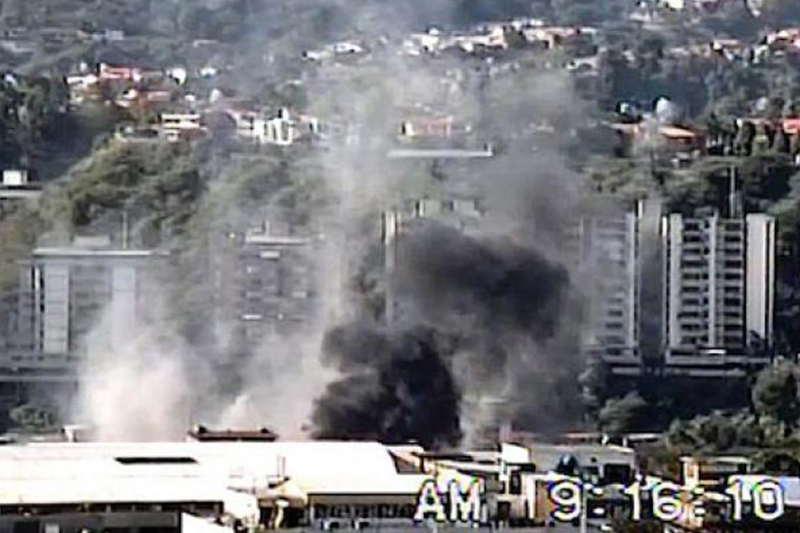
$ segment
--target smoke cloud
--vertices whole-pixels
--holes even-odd
[[[97,427],[105,438],[139,440],[174,439],[194,422],[230,427],[273,427],[285,438],[325,438],[415,440],[429,447],[448,447],[471,441],[484,427],[513,419],[532,429],[553,428],[567,420],[576,360],[575,284],[562,264],[561,233],[575,202],[574,177],[567,169],[561,149],[582,109],[565,74],[532,72],[518,78],[513,68],[500,73],[481,57],[404,58],[385,45],[384,34],[426,30],[429,24],[474,22],[527,14],[523,2],[512,2],[507,13],[493,2],[459,2],[471,9],[460,12],[447,2],[344,2],[316,0],[291,3],[252,1],[258,13],[277,13],[268,28],[243,34],[236,69],[223,84],[243,92],[262,86],[266,78],[278,78],[282,71],[296,74],[307,93],[307,111],[328,125],[328,143],[320,150],[300,148],[240,160],[218,145],[192,163],[201,167],[205,196],[187,234],[175,235],[168,243],[180,256],[164,282],[165,314],[131,338],[117,339],[111,349],[89,338],[89,355],[76,417]],[[309,261],[315,307],[298,331],[249,339],[251,347],[238,346],[242,317],[224,313],[217,276],[238,252],[223,243],[262,221],[320,239]],[[501,156],[487,163],[457,163],[389,160],[385,153],[395,145],[400,122],[414,116],[448,115],[474,127],[486,141],[505,141]],[[377,224],[381,212],[428,194],[442,198],[454,194],[485,199],[489,212],[471,235],[431,222],[399,235],[396,277],[386,280]],[[360,38],[372,45],[368,58],[298,67],[303,47],[315,45],[283,22],[282,10],[300,11],[303,23],[317,28],[317,11],[328,13],[328,26],[318,27],[321,38]],[[397,295],[397,318],[391,321],[364,303],[382,301],[389,283]],[[375,285],[367,289],[354,286],[352,277],[361,270]],[[529,131],[554,128],[535,140]],[[205,2],[212,11],[226,2]]]
[[[552,263],[534,249],[522,246],[507,238],[496,239],[476,238],[433,222],[403,236],[397,269],[398,292],[404,296],[402,315],[388,329],[374,330],[355,323],[329,331],[324,347],[328,362],[336,366],[343,376],[328,386],[324,395],[317,400],[313,419],[320,437],[376,438],[386,441],[412,439],[429,446],[456,445],[461,438],[462,402],[465,392],[494,394],[511,403],[517,399],[519,382],[508,387],[512,376],[557,333],[569,289],[569,279],[566,270]],[[537,407],[526,402],[515,408],[521,413]]]
[[[467,330],[508,331],[521,333],[539,341],[552,337],[561,318],[561,308],[568,283],[566,270],[553,264],[537,251],[513,242],[511,238],[482,239],[471,237],[451,228],[431,223],[422,231],[410,235],[402,244],[398,267],[400,291],[410,294],[417,305],[415,311],[431,320],[446,322],[451,319],[464,321]]]
[[[332,329],[326,337],[324,347],[326,361],[338,367],[344,376],[328,385],[324,393],[317,401],[312,420],[316,427],[315,436],[321,438],[376,439],[385,442],[397,442],[412,439],[427,447],[457,444],[461,438],[459,405],[461,395],[450,369],[450,360],[454,352],[454,339],[436,330],[422,326],[396,331],[351,324]]]
[[[128,312],[112,305],[100,319],[97,325],[84,341],[87,349],[80,368],[82,380],[72,408],[75,421],[89,425],[94,437],[101,441],[150,440],[181,440],[191,419],[191,405],[185,399],[192,397],[194,385],[206,381],[198,374],[204,370],[200,367],[192,368],[191,363],[194,357],[190,349],[178,337],[171,335],[165,338],[159,328],[135,328]],[[153,315],[165,316],[154,298],[150,303],[159,309],[152,309]]]

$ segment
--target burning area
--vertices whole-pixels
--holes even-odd
[[[404,297],[398,318],[383,328],[354,323],[329,330],[324,345],[325,360],[342,374],[316,402],[313,418],[318,438],[376,438],[383,441],[417,441],[429,447],[458,444],[463,434],[461,409],[465,390],[501,396],[513,404],[517,393],[513,378],[556,335],[570,284],[566,270],[546,259],[540,252],[513,242],[510,238],[473,237],[439,224],[428,224],[404,236],[395,280]],[[522,411],[536,406],[526,402],[520,403]],[[546,390],[536,392],[545,397]]]

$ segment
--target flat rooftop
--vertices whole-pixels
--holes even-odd
[[[138,258],[161,257],[168,257],[169,253],[164,251],[144,250],[102,249],[95,249],[72,247],[41,247],[34,250],[33,254],[34,258],[56,257],[65,258]]]
[[[447,149],[394,149],[389,151],[387,155],[391,159],[479,159],[492,158],[495,153],[491,150]]]

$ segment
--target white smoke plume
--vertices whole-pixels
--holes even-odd
[[[192,379],[190,369],[190,352],[176,336],[165,337],[156,329],[134,327],[129,315],[111,307],[100,320],[85,340],[86,355],[81,363],[80,374],[82,378],[73,409],[74,420],[89,427],[95,439],[106,441],[148,441],[181,439],[191,419],[191,405],[187,400],[191,398],[198,383]],[[127,319],[126,328],[115,328],[113,323]]]
[[[341,376],[341,370],[322,357],[326,333],[337,326],[365,319],[351,278],[380,241],[380,212],[432,192],[438,195],[469,192],[484,199],[489,211],[481,237],[490,240],[501,236],[558,264],[561,224],[576,204],[578,185],[561,152],[584,111],[565,74],[494,72],[492,63],[475,57],[404,58],[382,45],[374,47],[368,60],[311,67],[304,75],[310,102],[308,111],[337,127],[327,148],[305,158],[327,201],[312,213],[307,229],[321,239],[310,275],[316,277],[317,308],[299,333],[262,341],[244,358],[233,357],[236,323],[207,309],[200,327],[208,345],[199,348],[186,342],[172,315],[198,310],[168,299],[151,303],[164,314],[152,313],[150,323],[108,343],[102,335],[112,317],[106,316],[87,339],[88,353],[75,418],[95,427],[102,439],[154,440],[179,438],[191,423],[243,428],[271,427],[285,438],[306,438],[317,402]],[[568,394],[552,383],[573,373],[574,345],[565,340],[562,327],[575,324],[568,310],[553,335],[546,335],[535,349],[511,339],[505,347],[512,362],[501,376],[469,375],[462,357],[451,367],[459,386],[475,396],[494,397],[521,390],[521,381],[535,374],[549,374],[537,382],[541,388],[516,398],[533,406],[529,411],[542,414]],[[505,139],[507,152],[487,164],[445,165],[444,176],[434,176],[428,162],[399,162],[385,157],[395,140],[400,122],[411,115],[453,114],[457,120],[472,124],[488,139]],[[299,204],[277,209],[278,198],[259,208],[238,203],[230,188],[245,179],[246,167],[210,161],[208,167],[220,164],[228,170],[206,169],[210,181],[202,209],[201,239],[172,243],[194,268],[198,262],[216,263],[222,251],[206,244],[209,237],[268,218],[280,218]],[[415,15],[387,23],[391,27],[427,29],[410,2],[398,12],[379,2],[377,8],[366,2],[352,14],[353,35],[380,44],[385,26],[369,29],[375,20],[387,21],[385,11]],[[163,294],[176,294],[173,284],[193,291],[185,297],[196,306],[214,307],[213,290],[202,278],[195,285],[168,281]],[[479,408],[462,416],[462,430],[476,434],[486,422]],[[443,1],[425,10],[440,17],[450,10]],[[256,35],[243,40],[254,47],[270,44]],[[265,48],[247,52],[262,61]],[[533,417],[536,423],[551,423],[550,419]]]

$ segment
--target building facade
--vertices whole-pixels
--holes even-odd
[[[213,271],[218,323],[233,323],[237,335],[236,342],[243,348],[251,347],[260,342],[276,341],[298,332],[313,319],[317,294],[316,257],[318,240],[312,237],[295,235],[290,231],[283,231],[265,226],[240,233],[233,233],[226,236]]]
[[[56,248],[39,248],[33,251],[31,260],[21,265],[18,309],[15,327],[16,335],[15,350],[22,353],[50,355],[78,355],[83,351],[86,337],[102,317],[107,317],[110,339],[128,337],[143,322],[149,305],[146,294],[155,292],[152,275],[166,258],[166,254],[148,250],[124,250],[71,246]]]
[[[772,347],[775,288],[775,221],[769,215],[751,214],[741,218],[701,217],[685,217],[679,214],[662,215],[655,205],[640,204],[635,212],[580,219],[571,235],[579,278],[589,302],[588,323],[584,336],[585,349],[612,363],[699,364],[713,359],[733,361],[767,357]]]
[[[640,337],[639,318],[639,287],[639,248],[638,219],[634,212],[614,217],[583,218],[577,223],[573,237],[580,244],[577,248],[578,260],[577,268],[586,282],[590,303],[588,334],[583,341],[592,349],[601,349],[606,357],[621,358],[638,358]]]
[[[675,213],[665,218],[663,228],[664,248],[666,252],[666,310],[665,333],[668,358],[699,352],[708,354],[745,355],[749,353],[762,353],[771,346],[773,335],[775,268],[775,220],[765,214],[752,214],[738,219],[724,219],[715,215],[703,218],[687,218]]]
[[[417,226],[432,222],[448,225],[466,233],[476,230],[479,226],[483,211],[478,201],[473,198],[424,198],[407,202],[399,208],[384,211],[382,217],[382,239],[384,250],[384,260],[386,287],[386,300],[385,315],[387,323],[392,323],[402,315],[402,303],[394,286],[393,280],[397,265],[397,257],[402,251],[402,235],[412,230]]]
[[[584,216],[572,225],[566,244],[568,251],[566,261],[572,263],[574,281],[588,303],[586,316],[587,326],[583,332],[583,343],[588,352],[600,355],[604,360],[620,364],[633,364],[660,359],[662,355],[663,303],[663,256],[660,237],[662,214],[660,202],[653,200],[638,202],[636,209],[627,212],[615,209],[606,209],[604,213]]]

